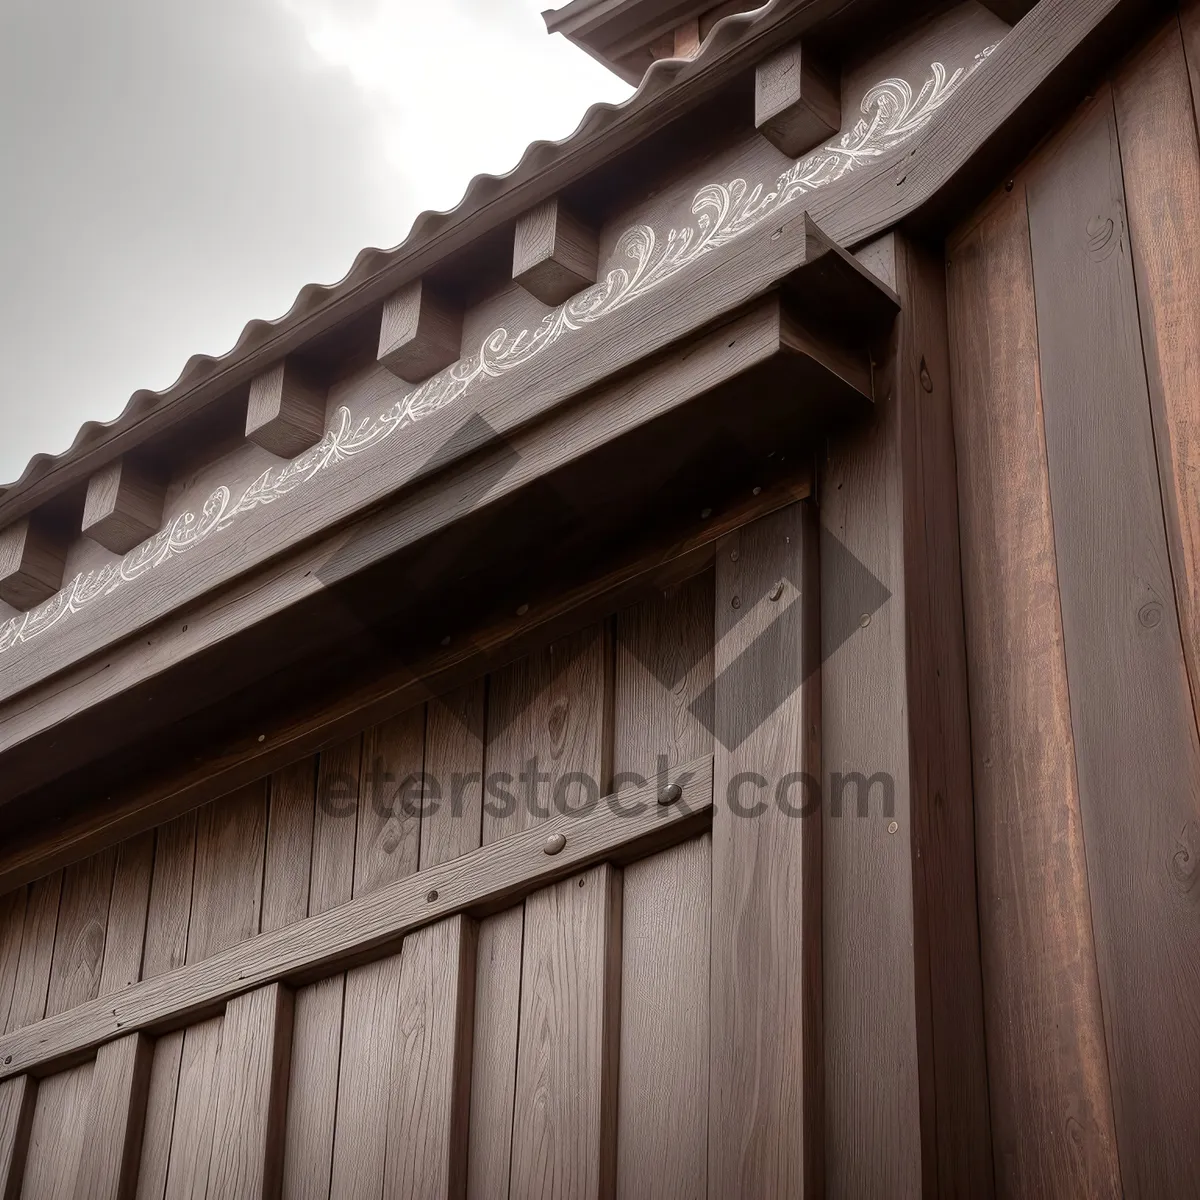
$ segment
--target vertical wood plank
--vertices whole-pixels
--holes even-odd
[[[269,813],[266,841],[261,922],[261,931],[269,932],[305,919],[308,914],[317,764],[315,758],[309,758],[273,774],[270,783]]]
[[[266,831],[266,793],[261,781],[202,807],[196,814],[196,847],[191,912],[187,941],[187,962],[197,962],[259,933]]]
[[[989,1089],[997,1189],[1002,1196],[1116,1197],[1120,1184],[1071,725],[1042,412],[1036,321],[1024,180],[951,246],[948,275],[969,673]]]
[[[193,884],[196,837],[196,813],[190,812],[159,827],[156,833],[155,857],[148,910],[142,973],[144,979],[156,978],[184,964],[186,959]]]
[[[215,1018],[189,1027],[184,1034],[165,1194],[166,1200],[205,1200],[212,1156],[217,1099],[217,1080],[220,1063],[223,1018]]]
[[[573,807],[581,803],[580,787],[570,777],[586,776],[605,795],[611,749],[611,719],[606,710],[606,685],[611,657],[607,626],[596,626],[560,641],[497,672],[490,681],[488,712],[487,769],[490,794],[484,797],[483,845],[533,826],[553,814],[555,801]]]
[[[101,1046],[93,1068],[91,1101],[83,1139],[82,1168],[77,1178],[74,1194],[76,1200],[123,1200],[134,1195],[140,1158],[154,1045],[144,1034],[133,1034]]]
[[[336,1117],[345,977],[337,975],[296,991],[291,1071],[286,1123],[283,1193],[289,1200],[329,1200]]]
[[[92,1097],[93,1063],[87,1063],[43,1080],[38,1087],[21,1196],[29,1200],[71,1200],[80,1173],[84,1138]]]
[[[24,886],[0,898],[0,1029],[7,1029],[17,981],[28,893],[28,888]]]
[[[213,1153],[208,1174],[208,1197],[264,1198],[278,1196],[282,1178],[284,1122],[291,1055],[293,996],[290,990],[277,983],[231,999],[225,1011],[218,1078]]]
[[[425,719],[425,709],[422,705],[368,731],[363,739],[363,778],[358,817],[354,872],[354,896],[366,894],[417,871],[419,858]]]
[[[362,737],[358,736],[320,754],[313,835],[309,905],[309,915],[317,915],[349,901],[353,894],[355,845],[360,792]]]
[[[1078,778],[1124,1190],[1131,1197],[1176,1194],[1181,1180],[1200,1178],[1200,1026],[1177,999],[1200,993],[1200,913],[1194,902],[1200,850],[1200,755],[1174,596],[1132,268],[1128,253],[1123,187],[1111,88],[1104,87],[1030,177],[1028,192],[1049,475]]]
[[[482,678],[428,703],[425,754],[426,806],[422,814],[420,864],[422,870],[454,859],[479,848],[482,831],[482,822],[486,681]]]
[[[704,1198],[707,1184],[711,842],[708,836],[630,865],[624,873],[617,1195]],[[623,776],[652,778],[713,750],[712,705],[714,630],[714,577],[710,570],[618,616],[615,686],[614,787],[622,786]]]
[[[609,1198],[615,1195],[617,1077],[620,989],[621,876],[606,864],[533,894],[527,900],[511,1173],[511,1195],[530,1198]]]
[[[473,1052],[468,1154],[468,1195],[471,1200],[508,1200],[510,1176],[521,985],[524,909],[521,905],[480,922],[476,963]]]
[[[820,675],[815,513],[807,502],[765,517],[721,540],[716,551],[716,598],[714,818],[712,853],[712,931],[709,1159],[709,1194],[742,1198],[821,1195],[820,869],[820,813],[787,815],[778,802],[780,795],[798,810],[802,788],[782,790],[801,773],[820,779]]]
[[[464,1197],[467,1176],[465,1148],[470,1099],[470,1074],[476,944],[474,923],[458,916],[409,934],[403,946],[391,1075],[384,1195],[430,1200]]]
[[[116,851],[111,849],[67,867],[64,872],[46,1007],[46,1016],[54,1016],[94,998],[98,993],[104,953],[107,917],[109,912],[116,859]]]
[[[61,891],[62,871],[29,884],[20,951],[6,1031],[11,1032],[42,1019],[45,1014]]]
[[[166,1189],[185,1031],[179,1030],[159,1038],[154,1044],[146,1104],[146,1111],[136,1195],[138,1200],[163,1200]]]
[[[1200,156],[1187,58],[1177,22],[1173,20],[1117,74],[1114,87],[1123,173],[1159,467],[1175,587],[1194,709],[1200,696],[1200,410],[1196,402],[1194,382],[1200,369],[1200,250],[1194,233],[1200,221]],[[1190,0],[1179,12],[1195,79],[1200,68],[1200,3]]]
[[[37,1084],[30,1076],[21,1076],[0,1083],[0,1200],[18,1200],[21,1190],[36,1102]]]
[[[347,1200],[377,1200],[383,1193],[391,1069],[402,956],[395,955],[347,972],[332,1179],[332,1195]]]
[[[118,847],[104,947],[104,958],[99,989],[100,996],[115,994],[140,980],[154,857],[155,836],[152,830],[121,843]]]

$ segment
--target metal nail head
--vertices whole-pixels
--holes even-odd
[[[658,804],[665,806],[669,806],[678,803],[682,797],[682,788],[677,784],[669,784],[660,791],[658,798]]]
[[[544,849],[545,854],[552,856],[559,854],[565,848],[566,842],[566,837],[558,832],[547,837],[545,842]]]

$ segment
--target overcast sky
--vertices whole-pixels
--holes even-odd
[[[224,354],[249,318],[273,319],[287,310],[302,284],[342,278],[359,248],[400,243],[421,209],[454,207],[474,173],[508,171],[530,140],[568,135],[591,102],[623,100],[631,89],[560,37],[547,36],[539,12],[546,0],[0,0],[0,482],[15,479],[33,453],[64,450],[83,421],[112,419],[137,387],[160,389],[174,381],[191,353]]]

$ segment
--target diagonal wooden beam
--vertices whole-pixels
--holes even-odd
[[[28,1073],[48,1075],[66,1063],[83,1060],[92,1049],[130,1033],[178,1027],[220,1009],[233,998],[273,983],[301,984],[383,955],[411,931],[460,912],[480,917],[518,902],[525,896],[588,866],[607,861],[622,863],[675,844],[706,829],[711,817],[713,772],[711,755],[681,766],[670,779],[680,787],[680,798],[660,804],[663,780],[604,799],[582,815],[560,813],[530,829],[452,861],[421,872],[307,920],[253,938],[203,961],[135,985],[118,995],[101,998],[0,1039],[0,1080]],[[549,849],[555,837],[563,839],[560,849]]]

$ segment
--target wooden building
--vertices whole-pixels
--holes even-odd
[[[0,490],[0,1197],[425,1198],[1195,1197],[1200,1194],[1200,159],[1200,0],[773,0],[754,11],[709,0],[572,0],[546,23],[640,86],[624,105],[595,107],[567,141],[532,146],[511,175],[476,178],[452,213],[425,214],[396,250],[363,252],[340,284],[305,289],[280,321],[251,323],[225,358],[194,358],[168,391],[134,395],[123,413]]]

